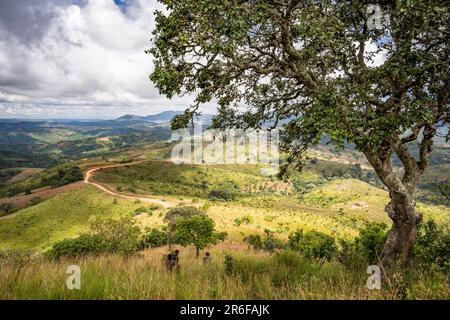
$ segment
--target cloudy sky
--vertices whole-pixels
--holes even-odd
[[[163,8],[156,0],[0,0],[0,118],[87,118],[91,119],[112,118],[128,113],[143,115],[156,113],[166,110],[182,110],[191,103],[190,98],[178,98],[170,101],[159,95],[148,78],[152,70],[152,57],[143,53],[149,46],[154,23],[153,11]]]

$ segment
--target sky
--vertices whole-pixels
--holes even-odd
[[[155,25],[153,13],[156,9],[163,10],[163,6],[154,0],[0,0],[0,118],[69,119],[110,119],[126,114],[146,115],[168,110],[183,110],[192,103],[192,98],[186,97],[169,100],[160,95],[148,77],[153,68],[151,56],[143,52],[151,46],[152,31]]]
[[[169,100],[160,95],[149,79],[149,75],[153,68],[152,57],[143,52],[151,46],[152,31],[155,25],[154,10],[165,10],[157,0],[0,0],[0,118],[69,119],[111,119],[127,114],[144,115],[153,114],[169,110],[184,110],[193,102],[193,98],[188,96],[174,98]],[[201,107],[201,112],[214,113],[215,105],[211,103]],[[379,53],[374,59],[373,65],[383,64],[384,59],[383,54]],[[367,48],[376,50],[376,45],[367,43]]]

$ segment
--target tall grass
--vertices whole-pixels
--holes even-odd
[[[145,251],[139,256],[127,258],[114,255],[52,261],[39,258],[27,263],[12,264],[8,263],[0,265],[0,299],[449,299],[449,288],[446,276],[432,269],[426,270],[414,270],[400,282],[384,283],[382,290],[369,290],[365,287],[367,275],[363,266],[352,271],[333,261],[322,265],[305,259],[293,252],[282,252],[271,255],[246,249],[243,245],[235,243],[225,243],[220,246],[211,249],[212,262],[208,265],[203,265],[200,259],[195,259],[194,250],[181,248],[180,267],[179,272],[168,272],[162,261],[163,254],[167,252],[167,248],[150,249]],[[67,290],[66,285],[66,268],[73,264],[81,266],[81,290]],[[232,253],[233,272],[226,272],[223,262],[225,255]]]

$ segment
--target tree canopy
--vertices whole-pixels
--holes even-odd
[[[218,113],[212,122],[214,128],[261,128],[269,123],[274,126],[282,125],[282,149],[289,153],[288,163],[301,164],[308,146],[318,143],[323,134],[340,147],[346,142],[353,143],[359,151],[363,152],[381,180],[390,191],[391,200],[386,209],[394,224],[385,246],[383,257],[390,261],[399,259],[407,265],[417,232],[415,226],[421,219],[416,215],[412,198],[415,186],[427,166],[436,133],[444,131],[448,140],[449,117],[449,71],[450,9],[443,1],[396,0],[391,1],[210,0],[160,0],[167,8],[167,12],[156,12],[156,28],[154,32],[154,46],[147,52],[153,54],[155,66],[151,79],[162,94],[170,98],[176,95],[190,94],[195,96],[195,103],[172,121],[173,129],[187,126],[191,117],[197,114],[201,105],[210,102],[218,103]],[[390,160],[395,153],[404,166],[404,174],[400,175],[393,170]],[[417,143],[418,154],[411,153],[411,143]]]

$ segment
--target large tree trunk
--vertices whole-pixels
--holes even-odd
[[[395,173],[390,163],[391,154],[392,149],[387,148],[387,151],[379,153],[369,152],[365,153],[368,160],[371,163],[380,179],[388,188],[391,201],[386,205],[385,209],[388,215],[393,221],[392,227],[389,233],[381,255],[381,263],[385,272],[398,268],[403,269],[407,267],[411,261],[413,249],[416,241],[417,233],[417,225],[421,220],[421,216],[416,214],[415,205],[413,198],[414,189],[419,179],[421,173],[418,167],[410,156],[405,148],[401,147],[395,149],[405,167],[405,173],[402,179]]]
[[[410,194],[403,188],[403,192],[395,191],[390,191],[391,202],[384,208],[393,222],[392,227],[389,233],[381,255],[381,262],[384,269],[388,269],[399,268],[403,269],[407,267],[411,261],[413,248],[416,240],[417,232],[417,226],[421,219],[421,216],[416,214],[415,205]]]

